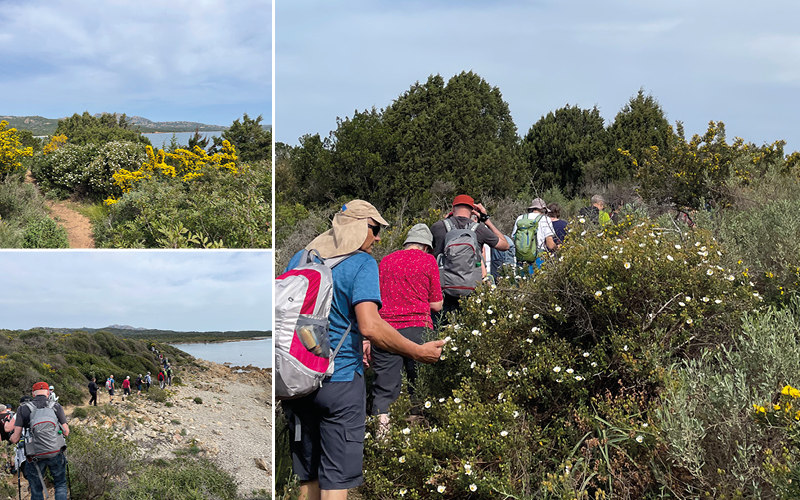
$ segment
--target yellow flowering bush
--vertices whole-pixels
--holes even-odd
[[[210,168],[218,170],[224,170],[235,175],[238,171],[236,164],[237,157],[235,147],[228,141],[222,141],[222,151],[210,154],[196,145],[192,150],[178,149],[173,154],[159,149],[156,153],[150,145],[146,147],[146,159],[137,170],[120,169],[112,175],[114,184],[124,193],[130,192],[135,184],[145,179],[158,175],[169,178],[179,178],[184,181],[191,181],[204,175],[204,168]],[[120,200],[114,197],[110,197],[105,200],[105,205],[111,205]]]
[[[8,128],[8,121],[0,121],[0,174],[8,174],[22,168],[21,158],[33,156],[33,151],[32,147],[23,147],[20,139],[15,128]]]
[[[49,143],[45,145],[42,151],[45,155],[53,152],[67,144],[68,140],[67,136],[63,134],[60,134],[51,136]]]

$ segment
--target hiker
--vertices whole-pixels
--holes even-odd
[[[527,213],[517,216],[512,233],[516,249],[516,256],[517,264],[524,274],[533,275],[534,269],[540,269],[548,252],[557,249],[553,238],[554,234],[552,223],[546,214],[548,210],[544,200],[540,198],[535,198],[527,209]]]
[[[507,250],[509,246],[502,234],[492,223],[486,210],[480,203],[476,204],[472,197],[463,194],[455,197],[451,214],[443,220],[435,222],[431,227],[433,238],[433,254],[437,259],[444,298],[443,309],[434,316],[434,323],[439,324],[448,312],[459,309],[459,297],[470,295],[482,278],[480,268],[480,255],[484,244],[501,251]],[[474,212],[479,218],[479,222],[473,222],[470,217]]]
[[[433,328],[431,312],[441,310],[443,302],[438,266],[432,254],[433,236],[426,224],[418,224],[410,228],[402,249],[383,257],[379,266],[380,282],[380,294],[383,304],[379,316],[404,337],[417,344],[423,344],[424,335]],[[372,392],[373,396],[372,414],[379,416],[381,434],[388,431],[389,421],[388,408],[400,395],[402,372],[405,368],[410,394],[414,395],[414,385],[416,381],[416,362],[411,358],[390,352],[376,346],[371,348],[372,366],[376,374]]]
[[[88,386],[91,398],[88,404],[91,405],[94,403],[94,406],[97,406],[97,395],[98,387],[96,383],[96,378],[93,377]]]
[[[547,214],[551,221],[554,233],[553,239],[556,244],[556,248],[559,248],[563,243],[567,234],[567,221],[560,219],[561,213],[561,209],[559,203],[551,203],[547,205],[548,214]]]
[[[378,311],[382,304],[377,261],[370,255],[375,242],[380,241],[379,232],[382,226],[388,225],[372,205],[362,200],[350,201],[334,216],[331,229],[321,234],[305,247],[307,251],[316,250],[322,259],[348,256],[332,269],[333,297],[329,317],[330,329],[328,334],[331,346],[336,346],[344,339],[335,361],[335,368],[331,377],[326,378],[322,386],[306,396],[281,402],[288,420],[289,434],[299,438],[290,442],[294,472],[300,479],[300,498],[315,500],[322,498],[347,499],[347,489],[363,484],[363,437],[365,432],[366,398],[362,352],[362,338],[368,339],[372,345],[410,357],[425,363],[433,363],[439,359],[444,341],[434,341],[419,345],[405,338],[381,318]],[[292,257],[284,273],[300,266],[306,251],[300,251]]]
[[[126,376],[126,379],[123,381],[122,386],[123,390],[122,401],[124,401],[126,396],[130,396],[131,392],[130,385],[130,376]]]
[[[513,274],[516,267],[516,247],[511,237],[507,235],[503,235],[509,246],[508,250],[502,251],[492,248],[490,255],[490,271],[495,281],[499,278],[501,274],[506,275]]]
[[[137,395],[141,395],[143,380],[142,375],[138,374],[136,381],[137,393]]]
[[[10,436],[14,433],[14,424],[15,416],[11,410],[6,405],[0,404],[0,441],[9,441]]]
[[[150,372],[148,371],[145,377],[146,391],[148,391],[148,393],[151,386],[152,381]]]
[[[605,203],[603,196],[598,194],[591,197],[591,206],[582,208],[579,212],[579,216],[585,218],[586,222],[590,222],[594,224],[603,226],[607,224],[611,221],[609,214],[604,211]]]
[[[67,500],[66,456],[64,452],[66,448],[66,439],[70,433],[64,410],[59,403],[48,400],[49,391],[47,382],[38,382],[32,388],[33,400],[20,406],[17,413],[14,432],[10,439],[12,443],[19,443],[24,428],[32,433],[33,440],[26,438],[27,474],[32,500],[42,500],[45,489],[43,477],[43,469],[49,469],[55,487],[55,500]]]
[[[171,365],[168,365],[166,369],[166,375],[167,385],[171,386],[172,384],[172,372]]]
[[[57,402],[58,400],[58,398],[54,391],[54,386],[50,385],[48,389],[49,393],[48,397],[50,401]]]
[[[115,389],[115,385],[114,376],[110,375],[106,382],[106,387],[108,391],[110,398],[110,403],[113,403],[113,398]]]
[[[163,369],[160,369],[158,374],[157,377],[161,389],[164,389],[165,385],[165,375]]]

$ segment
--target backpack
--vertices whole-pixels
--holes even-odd
[[[164,374],[163,372],[159,372],[158,376],[158,380],[161,381],[165,380],[164,379]]]
[[[329,317],[333,294],[332,269],[352,254],[334,258],[322,259],[316,250],[302,252],[298,266],[282,274],[276,279],[275,290],[274,340],[276,382],[275,387],[276,399],[281,400],[298,398],[309,394],[321,387],[323,380],[334,373],[334,360],[350,331],[351,323],[332,353],[329,338]]]
[[[477,239],[476,230],[478,226],[477,222],[472,221],[464,228],[457,228],[452,220],[448,218],[443,220],[446,230],[443,250],[436,260],[439,268],[441,285],[443,293],[452,296],[457,297],[470,295],[482,278],[481,267],[481,249]]]
[[[111,380],[109,377],[106,382],[106,387],[109,391],[111,389],[113,385]]]
[[[539,214],[534,220],[528,217],[529,214],[525,214],[525,216],[517,222],[517,230],[514,236],[514,241],[516,248],[516,258],[518,262],[526,262],[531,263],[535,262],[538,255],[537,233],[539,223],[543,215]]]
[[[54,408],[55,402],[47,401],[46,407],[39,408],[32,402],[28,402],[23,405],[30,409],[29,428],[29,434],[25,442],[25,453],[28,461],[34,461],[49,458],[66,449],[66,442]]]

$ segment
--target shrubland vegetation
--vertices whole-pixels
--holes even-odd
[[[24,145],[27,135],[3,129],[3,155],[0,159],[0,173],[4,178],[0,198],[10,198],[0,208],[0,245],[5,246],[66,247],[66,238],[56,239],[46,217],[30,215],[44,204],[37,196],[31,197],[28,189],[19,187],[28,168],[47,197],[78,200],[84,207],[82,211],[91,218],[96,245],[103,248],[158,247],[168,248],[211,247],[265,248],[271,245],[271,133],[261,126],[262,117],[252,119],[246,114],[213,142],[197,133],[186,147],[173,141],[167,151],[155,150],[126,117],[107,114],[97,117],[84,113],[60,121],[56,132],[44,144]]]
[[[639,90],[607,126],[597,110],[568,106],[545,115],[520,138],[499,92],[473,73],[461,73],[445,85],[438,75],[415,85],[381,111],[373,110],[340,120],[327,139],[306,135],[295,148],[278,143],[276,154],[276,270],[279,274],[292,255],[325,228],[342,202],[359,196],[375,204],[393,225],[381,233],[376,259],[400,248],[408,229],[417,222],[433,223],[449,211],[453,196],[464,192],[485,203],[496,225],[506,234],[534,196],[559,203],[570,224],[566,244],[530,279],[511,274],[478,289],[435,336],[450,339],[438,364],[421,367],[414,401],[404,393],[391,409],[391,429],[386,439],[376,439],[377,421],[368,422],[361,498],[546,499],[645,498],[798,498],[800,479],[800,239],[799,154],[784,155],[782,140],[759,146],[741,139],[727,140],[723,123],[710,121],[707,133],[686,139],[680,122],[671,127],[656,99]],[[597,228],[576,215],[598,193],[620,208],[616,224]],[[285,438],[278,421],[275,477],[292,492]]]

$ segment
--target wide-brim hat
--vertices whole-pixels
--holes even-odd
[[[547,208],[546,204],[544,200],[540,198],[536,198],[532,200],[531,206],[527,207],[530,209],[545,209]]]
[[[306,250],[317,250],[322,258],[330,258],[349,254],[359,249],[363,244],[366,238],[368,225],[370,217],[383,226],[389,226],[374,206],[364,200],[354,200],[343,205],[341,210],[334,216],[331,229],[321,234],[306,246]]]
[[[433,248],[433,237],[432,233],[427,225],[423,223],[420,223],[413,226],[409,231],[404,243],[404,245],[411,243],[423,244]]]

